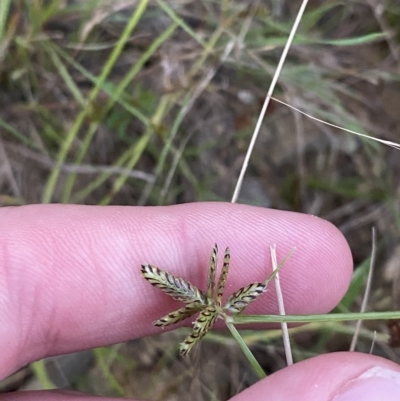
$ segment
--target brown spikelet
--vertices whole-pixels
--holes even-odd
[[[216,301],[219,306],[221,306],[221,302],[225,287],[225,285],[229,269],[230,257],[230,252],[229,248],[226,248],[224,257],[224,261],[222,270],[218,281],[217,290],[217,294]]]
[[[195,303],[188,304],[181,308],[177,310],[170,313],[154,322],[154,326],[165,327],[171,325],[190,317],[198,312],[204,307],[202,303],[197,302],[193,302]]]
[[[240,289],[231,295],[228,299],[226,304],[223,309],[230,312],[234,314],[241,313],[249,304],[257,299],[260,295],[266,291],[266,283],[254,283]]]
[[[214,245],[210,259],[209,267],[208,272],[208,288],[207,295],[209,298],[213,298],[214,296],[215,279],[216,273],[217,262],[218,250],[217,244],[214,244]]]
[[[203,338],[214,323],[218,316],[216,309],[214,305],[209,305],[201,311],[199,315],[194,324],[191,334],[181,343],[180,348],[180,355],[184,356],[188,354],[197,342]]]
[[[199,289],[187,281],[180,277],[178,277],[161,269],[152,265],[146,264],[142,266],[141,272],[143,276],[149,283],[163,291],[177,300],[187,303],[197,302],[203,304],[207,304],[207,296]]]

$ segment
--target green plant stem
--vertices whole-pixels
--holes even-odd
[[[122,386],[121,386],[116,378],[112,372],[110,366],[112,361],[115,357],[115,352],[112,348],[110,351],[104,348],[99,348],[94,350],[95,356],[104,377],[115,391],[117,392],[119,396],[126,396],[126,392]],[[111,351],[111,358],[106,358],[107,354]]]
[[[39,381],[41,385],[43,390],[48,390],[55,389],[56,387],[49,377],[46,370],[45,361],[46,360],[42,359],[33,363],[30,365],[32,370],[33,370],[36,377]]]
[[[22,133],[9,124],[1,118],[0,119],[0,128],[3,128],[4,130],[12,135],[22,142],[27,146],[34,149],[38,149],[37,148],[33,141]]]
[[[325,330],[331,333],[338,333],[350,336],[354,335],[354,327],[351,325],[335,322],[316,322],[289,328],[290,335],[294,335],[298,333],[305,333]],[[282,337],[282,333],[281,329],[273,329],[265,331],[253,330],[241,330],[241,334],[248,344],[262,341],[263,342],[269,342],[281,339]],[[374,333],[373,331],[365,329],[361,329],[360,334],[363,338],[373,341],[387,342],[389,337],[387,333]],[[207,334],[210,339],[211,335]]]
[[[103,111],[104,114],[108,112],[115,103],[114,98],[120,98],[128,85],[141,70],[143,66],[146,62],[155,52],[175,31],[178,24],[172,23],[166,30],[162,32],[143,54],[133,67],[116,88],[114,95],[107,103]],[[75,163],[80,164],[88,150],[94,135],[100,122],[98,121],[91,124]],[[68,178],[64,190],[62,202],[67,204],[70,200],[73,187],[76,178],[76,174],[73,174]],[[120,178],[121,187],[126,179],[125,175]],[[147,133],[151,129],[147,126]],[[134,168],[132,167],[128,166],[128,168]],[[108,203],[111,199],[110,200],[105,203]]]
[[[134,107],[130,104],[124,98],[119,91],[119,86],[116,86],[109,82],[102,83],[101,90],[104,92],[116,103],[120,105],[127,111],[130,113],[146,126],[149,124],[149,120],[141,111]],[[51,51],[55,52],[61,56],[64,60],[78,71],[95,85],[100,84],[99,80],[96,76],[92,74],[80,64],[60,48],[54,45],[51,46]]]
[[[75,193],[71,199],[71,203],[80,203],[96,189],[100,187],[111,175],[109,172],[104,172],[99,175],[90,183],[86,187],[79,191]],[[118,167],[123,167],[124,165],[129,159],[132,153],[136,144],[134,144],[117,159],[113,164],[113,166]]]
[[[57,159],[57,165],[53,170],[48,180],[43,194],[42,201],[44,203],[48,203],[51,201],[60,173],[60,166],[64,161],[85,119],[90,113],[92,109],[92,104],[95,100],[102,86],[106,80],[121,53],[133,30],[136,26],[147,7],[149,0],[141,0],[133,14],[112,53],[105,63],[98,82],[89,94],[87,104],[85,108],[81,110],[61,146]]]
[[[240,316],[236,315],[231,317],[230,323],[238,324],[261,323],[282,323],[280,322],[297,323],[322,322],[344,321],[359,320],[383,320],[400,319],[400,311],[390,311],[388,312],[376,312],[354,313],[338,313],[326,314],[304,315],[246,315]]]
[[[132,170],[143,153],[145,149],[153,134],[153,130],[149,128],[145,134],[141,137],[132,151],[132,155],[126,165],[125,168]],[[115,181],[113,185],[112,189],[109,194],[108,194],[98,203],[101,205],[108,205],[112,200],[114,195],[119,192],[128,177],[127,175],[121,174]]]
[[[8,15],[10,3],[11,3],[11,0],[3,0],[1,1],[0,2],[0,42],[3,37],[4,33],[6,30],[6,23]]]
[[[260,364],[258,362],[246,344],[238,331],[232,323],[227,323],[227,325],[230,331],[235,339],[238,343],[243,352],[249,361],[254,370],[260,379],[267,377],[266,376],[266,375]]]
[[[189,35],[201,45],[204,47],[207,47],[207,45],[199,35],[197,35],[195,31],[191,29],[189,25],[185,23],[184,19],[179,16],[168,3],[162,0],[156,0],[157,3],[162,10],[178,25]]]

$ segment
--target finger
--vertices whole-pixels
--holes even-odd
[[[387,401],[398,400],[400,392],[400,366],[388,360],[368,354],[342,352],[340,353],[326,354],[295,364],[276,373],[257,383],[231,399],[231,401],[264,400],[273,401],[287,400],[306,401],[310,400],[327,401],[351,401],[355,400],[372,401],[383,400]]]
[[[3,350],[0,377],[28,362],[43,357],[118,342],[158,331],[151,322],[181,305],[147,283],[140,274],[140,263],[151,263],[188,280],[202,289],[206,288],[207,269],[212,246],[216,241],[221,249],[229,245],[231,249],[231,265],[226,290],[229,294],[244,285],[265,279],[271,271],[269,245],[276,242],[280,261],[295,245],[296,251],[281,271],[281,278],[287,313],[316,313],[328,311],[340,300],[348,285],[352,270],[351,255],[347,244],[340,232],[331,224],[312,216],[225,203],[199,203],[168,207],[102,207],[47,205],[0,209],[0,313],[1,319],[0,340]],[[271,285],[271,291],[246,312],[253,313],[275,313],[277,309]]]

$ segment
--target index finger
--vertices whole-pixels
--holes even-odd
[[[178,303],[151,286],[140,275],[140,264],[149,263],[182,277],[204,290],[206,285],[208,263],[214,241],[222,248],[231,247],[231,265],[226,290],[229,294],[244,285],[265,279],[271,271],[269,245],[276,242],[280,261],[295,245],[296,251],[281,271],[281,282],[287,313],[321,313],[332,309],[346,291],[352,273],[352,259],[347,243],[339,231],[331,224],[315,217],[300,214],[225,203],[199,203],[165,207],[110,207],[47,205],[0,209],[0,311],[1,321],[0,342],[3,346],[3,362],[0,368],[0,378],[28,362],[47,356],[114,343],[160,331],[151,322],[177,308]],[[263,302],[255,302],[246,313],[277,313],[277,308],[273,289],[265,295]]]

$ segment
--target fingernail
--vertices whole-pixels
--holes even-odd
[[[340,393],[336,394],[332,401],[354,401],[358,400],[369,401],[379,401],[383,400],[388,401],[398,401],[400,398],[400,373],[386,368],[376,366],[366,371],[356,378],[350,381],[341,389]]]

